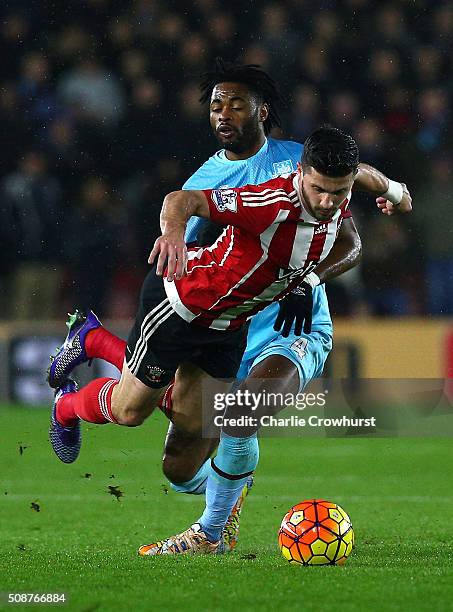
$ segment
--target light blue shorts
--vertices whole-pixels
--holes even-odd
[[[246,351],[243,358],[236,378],[242,379],[246,378],[252,368],[268,357],[275,355],[281,355],[289,359],[296,367],[299,373],[299,392],[301,392],[312,379],[321,376],[327,358],[332,348],[332,337],[330,334],[317,331],[313,331],[310,335],[303,334],[298,337],[291,333],[289,337],[285,338],[278,336],[265,345],[261,347],[259,353],[252,355]]]

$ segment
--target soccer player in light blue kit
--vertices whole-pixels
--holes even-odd
[[[212,553],[234,548],[238,535],[241,508],[251,483],[251,475],[257,464],[259,455],[257,436],[238,438],[222,434],[215,460],[209,459],[218,442],[202,438],[195,426],[189,435],[183,423],[200,423],[194,413],[201,410],[199,406],[185,406],[181,415],[178,410],[179,398],[171,398],[171,389],[164,399],[164,408],[172,420],[166,442],[163,466],[164,472],[176,491],[195,494],[206,493],[207,506],[199,521],[182,533],[155,544],[142,546],[139,552],[143,555],[191,553]],[[298,142],[274,140],[268,136],[271,127],[279,124],[277,109],[279,95],[272,80],[257,67],[228,65],[218,61],[215,72],[208,74],[202,86],[202,102],[210,101],[210,120],[214,132],[223,149],[217,152],[194,173],[184,185],[182,189],[204,189],[259,184],[279,175],[294,172],[300,163],[303,147]],[[355,266],[360,256],[360,240],[353,223],[343,222],[342,232],[331,253],[309,278],[304,296],[294,296],[300,313],[283,314],[283,330],[274,328],[280,304],[273,304],[253,317],[249,327],[247,345],[237,377],[243,379],[251,373],[257,378],[273,379],[273,392],[296,393],[321,374],[327,357],[332,347],[332,324],[323,282]],[[404,212],[410,211],[410,196],[403,186],[388,179],[374,168],[360,164],[355,183],[356,188],[385,196],[377,199],[378,205],[385,214],[392,214],[395,210],[388,197]],[[212,244],[221,231],[204,219],[193,217],[187,222],[186,243]],[[300,328],[304,322],[304,333],[295,333],[293,322],[297,317]],[[393,184],[396,195],[390,188]]]
[[[210,102],[211,125],[219,143],[224,147],[207,160],[184,184],[183,189],[201,189],[223,187],[237,187],[249,184],[259,184],[281,174],[295,172],[304,147],[298,142],[277,140],[268,136],[270,129],[280,123],[277,111],[280,96],[273,82],[266,73],[253,67],[227,65],[219,61],[213,74],[207,76],[202,86],[202,102]],[[285,339],[274,327],[279,305],[274,304],[257,314],[250,323],[247,346],[238,374],[238,378],[245,378],[252,368],[265,360],[264,367],[269,366],[268,360],[273,357],[276,365],[271,369],[275,377],[283,377],[286,391],[302,389],[311,379],[320,375],[332,345],[332,326],[324,284],[313,290],[313,311],[311,333],[295,336],[293,329]],[[176,491],[199,494],[204,492],[210,467],[209,457],[218,444],[204,438],[198,433],[189,437],[185,424],[189,419],[187,412],[182,419],[178,413],[176,397],[173,406],[165,406],[172,421],[167,437],[162,469]],[[186,242],[212,244],[222,229],[199,217],[192,217],[187,224]],[[220,89],[223,83],[233,82],[234,86],[229,94],[227,107],[212,94],[214,88]],[[349,251],[355,252],[358,245],[354,235]]]

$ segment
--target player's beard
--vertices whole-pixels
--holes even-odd
[[[215,133],[216,138],[220,146],[229,151],[236,154],[241,154],[255,147],[257,142],[259,142],[261,135],[260,129],[256,119],[252,117],[248,122],[244,123],[240,131],[234,130],[233,136],[230,138],[224,138],[221,134]]]

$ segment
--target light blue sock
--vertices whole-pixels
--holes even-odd
[[[172,483],[170,480],[170,487],[177,492],[198,495],[205,493],[208,476],[210,472],[210,459],[206,460],[192,479],[186,482],[180,483]]]
[[[211,541],[219,541],[222,531],[245,483],[258,464],[259,454],[259,448],[256,434],[245,438],[235,438],[222,433],[216,457],[211,462],[206,490],[206,506],[199,522]]]

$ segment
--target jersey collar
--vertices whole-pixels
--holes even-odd
[[[302,194],[299,188],[299,183],[298,178],[300,174],[296,173],[293,178],[293,186],[297,194],[301,207],[301,212],[300,217],[302,221],[306,223],[319,225],[320,221],[315,218],[306,208]]]

